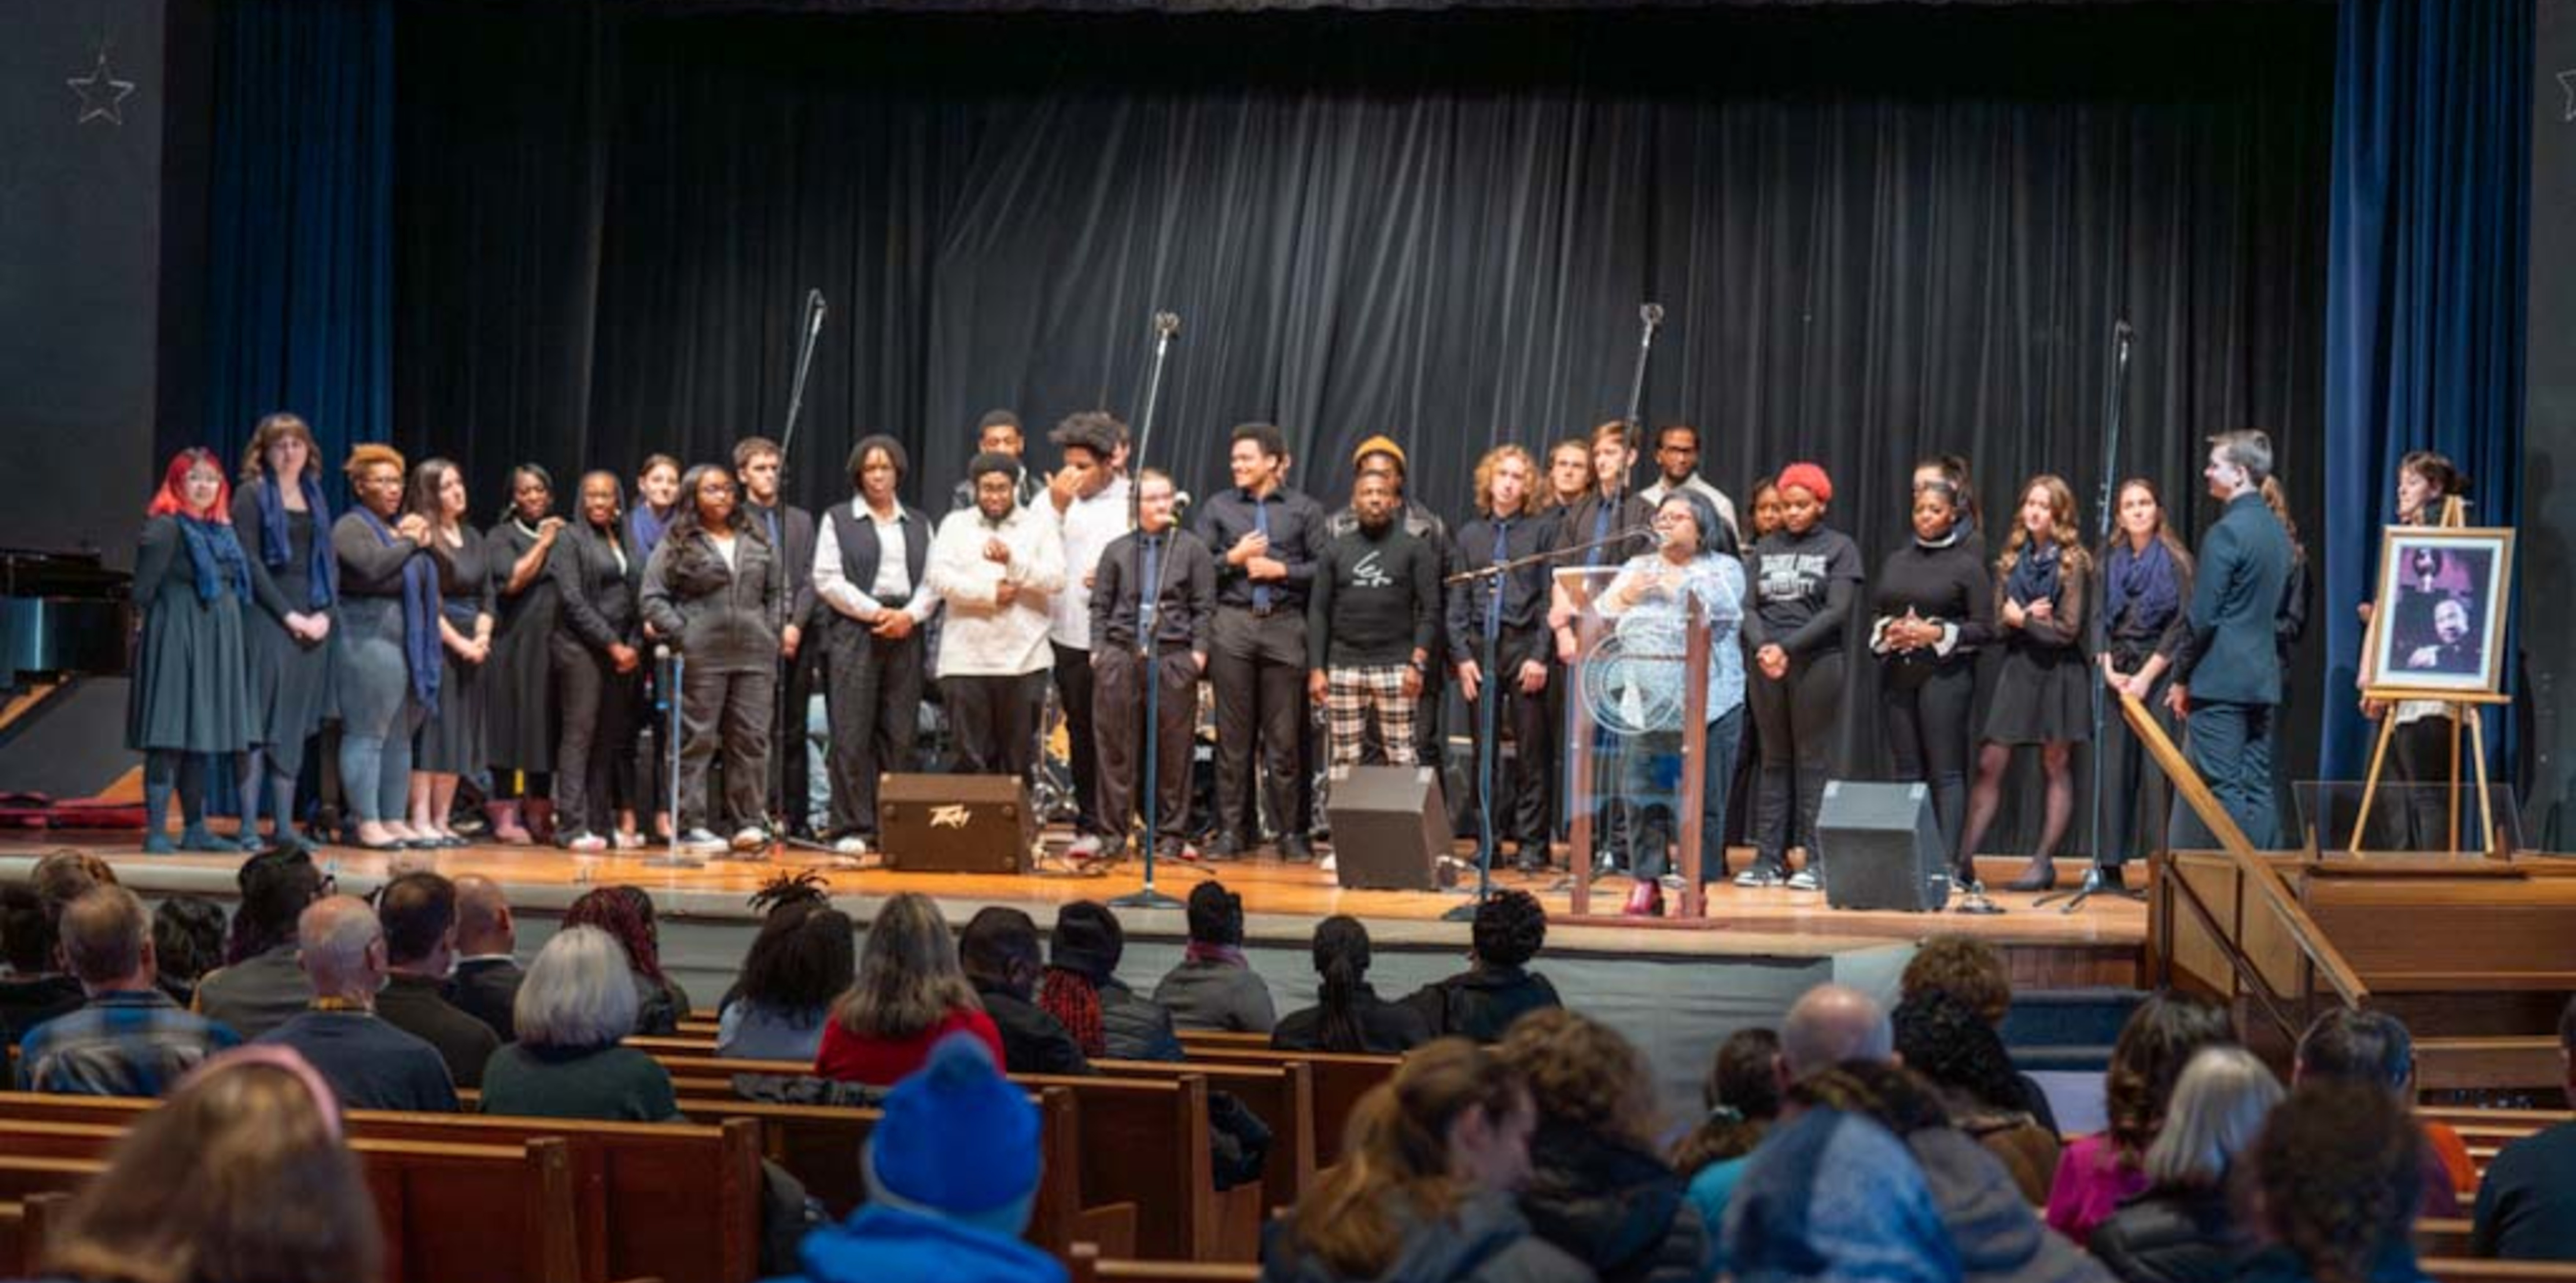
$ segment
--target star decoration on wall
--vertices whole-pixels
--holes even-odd
[[[122,125],[121,104],[137,87],[135,82],[116,78],[110,67],[106,49],[101,47],[94,67],[88,75],[68,78],[65,83],[80,99],[80,109],[76,124],[85,124],[102,118],[114,125]]]

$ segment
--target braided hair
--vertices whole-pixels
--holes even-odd
[[[569,907],[563,920],[563,927],[592,926],[605,931],[625,949],[632,970],[659,985],[666,981],[659,960],[652,905],[648,894],[631,884],[596,888],[580,897]]]

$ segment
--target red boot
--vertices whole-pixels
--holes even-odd
[[[1664,913],[1664,903],[1660,885],[1654,880],[1638,880],[1622,912],[1627,916],[1661,917]]]

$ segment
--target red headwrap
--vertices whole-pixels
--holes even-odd
[[[1802,461],[1794,463],[1783,469],[1775,483],[1782,491],[1793,487],[1806,489],[1821,503],[1830,503],[1832,496],[1832,484],[1826,472],[1817,464]]]
[[[218,477],[218,494],[210,510],[201,518],[220,524],[230,525],[231,491],[221,463],[212,452],[201,447],[192,447],[177,454],[168,466],[163,485],[147,507],[147,516],[178,515],[195,516],[184,494],[187,475],[200,463],[213,469]]]

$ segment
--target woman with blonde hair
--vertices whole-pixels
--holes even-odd
[[[818,1076],[887,1087],[919,1068],[940,1039],[961,1029],[983,1042],[997,1065],[1005,1061],[999,1030],[962,970],[955,942],[935,900],[908,891],[886,899],[867,928],[855,983],[834,1005],[814,1067]]]
[[[354,448],[344,469],[358,502],[334,524],[331,540],[340,575],[341,642],[334,652],[334,688],[343,723],[340,753],[341,780],[358,848],[391,851],[421,838],[404,824],[414,731],[439,699],[441,606],[436,563],[428,553],[429,525],[425,516],[401,512],[406,464],[402,454],[387,446],[367,442]]]
[[[1533,1233],[1511,1196],[1528,1175],[1528,1144],[1537,1113],[1522,1078],[1499,1055],[1464,1039],[1448,1038],[1429,1043],[1408,1056],[1391,1079],[1363,1095],[1348,1121],[1343,1161],[1328,1171],[1289,1216],[1274,1222],[1265,1245],[1263,1279],[1272,1283],[1336,1283],[1340,1280],[1421,1279],[1580,1283],[1595,1276],[1589,1270]]]
[[[1701,1278],[1705,1238],[1699,1212],[1686,1198],[1685,1182],[1654,1146],[1656,1093],[1643,1056],[1627,1038],[1590,1017],[1558,1008],[1531,1013],[1512,1024],[1497,1052],[1525,1081],[1541,1121],[1530,1141],[1530,1178],[1519,1201],[1535,1232],[1607,1279],[1681,1282]]]
[[[383,1247],[365,1176],[343,1137],[338,1105],[329,1087],[295,1050],[257,1045],[217,1056],[188,1076],[164,1105],[141,1115],[110,1152],[108,1169],[86,1185],[43,1250],[40,1273],[48,1278],[103,1283],[374,1283],[383,1276]]]
[[[2006,889],[2038,892],[2054,885],[2053,855],[2071,820],[2074,791],[2070,766],[2074,745],[2091,740],[2090,690],[2082,643],[2091,559],[2081,543],[2074,493],[2063,479],[2043,473],[2025,485],[2016,523],[1996,564],[1996,624],[2005,652],[1982,737],[1976,782],[1971,792],[1969,822],[1957,859],[1971,865],[1998,806],[2002,783],[2019,746],[2039,747],[2046,783],[2043,828],[2031,861]]]
[[[255,610],[246,612],[246,649],[251,700],[258,727],[239,771],[243,842],[255,841],[257,819],[266,810],[274,843],[309,848],[313,844],[295,829],[295,793],[307,742],[320,732],[329,684],[330,644],[337,600],[337,567],[328,543],[331,518],[319,477],[318,450],[308,424],[292,413],[275,413],[260,419],[244,457],[231,520],[246,555]]]
[[[2092,1231],[2088,1249],[2126,1283],[2187,1283],[2233,1276],[2258,1242],[2257,1228],[2238,1217],[2228,1184],[2239,1158],[2249,1152],[2284,1093],[2281,1084],[2255,1055],[2237,1046],[2210,1046],[2196,1052],[2176,1084],[2162,1130],[2146,1152],[2144,1168],[2150,1185]]]

